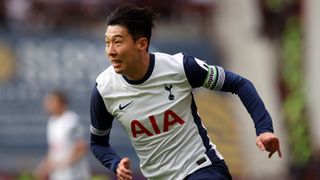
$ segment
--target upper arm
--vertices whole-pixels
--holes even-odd
[[[110,132],[112,126],[112,122],[114,118],[107,110],[103,99],[98,90],[96,86],[95,86],[92,92],[90,107],[91,121],[90,132],[91,130],[91,150],[95,157],[106,167],[115,173],[117,168],[120,161],[120,157],[114,152],[110,146],[109,142]]]
[[[192,88],[201,87],[201,86],[208,89],[213,90],[220,90],[223,85],[225,78],[224,69],[218,66],[210,65],[206,64],[205,62],[190,56],[184,54],[183,57],[183,62],[184,68],[188,81]]]
[[[72,141],[76,141],[81,140],[83,141],[85,139],[84,136],[84,130],[82,125],[81,122],[77,121],[76,120],[70,129],[70,133],[69,131],[70,135],[69,136]]]
[[[91,123],[90,130],[91,134],[95,135],[96,136],[108,136],[110,132],[112,126],[112,122],[114,118],[107,110],[104,102],[102,97],[99,92],[96,86],[93,89],[91,97],[90,107]]]

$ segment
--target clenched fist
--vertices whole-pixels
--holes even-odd
[[[118,180],[132,180],[132,171],[130,169],[130,159],[125,157],[126,158],[121,159],[121,160],[116,171],[116,173]]]

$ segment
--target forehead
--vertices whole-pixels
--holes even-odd
[[[117,37],[125,37],[129,36],[129,33],[127,28],[123,26],[117,25],[108,25],[105,34],[105,38],[108,39],[114,38]]]
[[[55,101],[53,102],[58,101],[60,102],[64,100],[61,100],[64,98],[58,94],[52,93],[50,93],[46,95],[44,99],[47,101]]]

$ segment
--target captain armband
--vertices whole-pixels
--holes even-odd
[[[206,65],[207,69],[208,67],[208,72],[205,80],[202,86],[205,88],[212,90],[220,90],[222,87],[224,83],[225,78],[225,74],[224,69],[218,66],[210,66]]]

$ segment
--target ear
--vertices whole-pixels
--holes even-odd
[[[145,50],[145,52],[148,46],[148,42],[149,43],[147,39],[148,38],[142,37],[138,39],[136,43],[137,43],[137,45],[138,49],[143,50]]]

